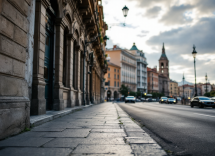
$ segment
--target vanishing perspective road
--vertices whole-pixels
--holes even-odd
[[[155,140],[168,152],[173,155],[188,156],[215,156],[215,109],[211,108],[200,108],[196,107],[192,108],[190,106],[171,104],[164,104],[144,102],[138,103],[118,103],[119,106],[134,119],[141,124],[144,130],[151,135],[151,137]]]

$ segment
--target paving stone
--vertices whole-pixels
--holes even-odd
[[[39,147],[48,142],[52,140],[54,138],[41,138],[25,137],[14,137],[7,139],[0,142],[0,147],[10,146],[11,147],[17,146],[26,147],[24,146],[29,147]]]
[[[167,154],[163,151],[165,150],[162,150],[160,146],[156,144],[131,144],[131,147],[135,155],[136,156],[142,156],[144,153],[144,156],[146,155],[147,156],[167,156]]]
[[[98,126],[94,125],[96,126],[83,126],[85,127],[95,129],[120,129],[120,126],[118,125],[104,125]]]
[[[77,145],[81,143],[86,139],[84,138],[56,138],[42,146],[45,147],[53,147],[51,148],[55,147],[59,147],[57,148],[62,147],[69,148],[73,148],[77,147]]]
[[[126,137],[125,140],[126,138],[126,142],[130,143],[133,144],[131,143],[137,144],[141,143],[142,144],[150,144],[157,143],[150,137]]]
[[[71,153],[80,153],[84,154],[82,153],[91,154],[111,154],[124,155],[128,154],[127,155],[131,154],[132,151],[129,145],[78,145],[77,148]]]
[[[116,134],[117,132],[121,133],[125,131],[122,129],[92,129],[91,133],[92,132],[96,132],[99,133],[97,132],[102,133],[106,133],[110,132],[111,133],[115,132]]]
[[[60,132],[66,129],[64,128],[43,128],[37,127],[39,128],[34,128],[30,131],[39,132]]]
[[[68,137],[66,138],[73,137],[87,137],[90,132],[91,129],[67,129],[61,132],[51,132],[43,136],[44,137]]]
[[[132,154],[122,154],[124,155],[118,154],[73,154],[70,156],[87,156],[85,155],[94,156],[108,156],[112,155],[123,156],[135,156]]]
[[[73,150],[66,148],[5,148],[0,151],[0,156],[68,156],[71,152]]]
[[[128,136],[124,133],[90,133],[88,137],[86,138],[118,138],[121,137],[119,138],[124,137]]]
[[[144,136],[149,137],[149,136],[147,133],[143,132],[129,132],[131,131],[127,132],[128,137],[146,137]]]
[[[143,129],[139,128],[125,128],[126,132],[131,132],[129,131],[138,132],[145,132]]]
[[[87,138],[80,144],[91,144],[106,145],[115,145],[120,144],[124,145],[125,143],[123,137],[119,138],[120,137],[110,138],[95,138],[89,137],[91,138]]]

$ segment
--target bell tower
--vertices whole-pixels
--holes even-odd
[[[167,57],[165,51],[165,47],[163,42],[163,44],[162,53],[160,58],[159,61],[159,74],[161,74],[167,77],[168,79],[169,77],[169,61]]]

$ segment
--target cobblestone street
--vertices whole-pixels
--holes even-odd
[[[128,116],[117,104],[107,103],[102,104],[95,105],[75,112],[71,114],[67,115],[33,128],[29,131],[6,139],[0,142],[0,156],[19,156],[23,155],[28,156],[57,156],[80,155],[120,155],[124,156],[133,155],[142,155],[146,156],[150,155],[157,156],[167,155],[156,142],[135,123]]]

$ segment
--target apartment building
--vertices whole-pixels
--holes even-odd
[[[148,93],[159,92],[159,74],[157,70],[157,67],[151,68],[147,67],[147,81],[148,89]]]
[[[134,42],[133,45],[131,49],[130,48],[130,52],[134,55],[135,55],[137,64],[137,91],[143,92],[147,92],[147,67],[148,63],[147,65],[147,60],[143,51],[139,50],[136,46]]]
[[[119,48],[118,46],[114,45],[112,49],[106,49],[106,53],[110,58],[110,62],[120,67],[121,67],[121,71],[120,75],[121,75],[120,79],[121,85],[124,84],[124,85],[129,87],[131,91],[137,91],[137,80],[136,76],[137,74],[136,70],[137,66],[136,59],[135,55],[130,52],[129,51],[129,50]]]

